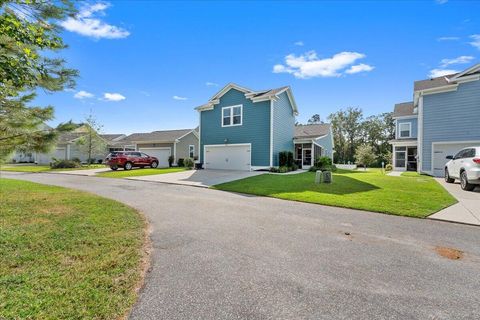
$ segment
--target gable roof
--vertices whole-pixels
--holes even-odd
[[[107,141],[117,141],[127,136],[124,134],[100,134],[100,137]]]
[[[331,125],[332,124],[327,123],[323,123],[321,124],[297,125],[295,127],[294,139],[295,138],[318,138],[326,135],[330,133]]]
[[[123,140],[133,142],[143,142],[154,141],[158,143],[171,143],[195,130],[193,129],[179,129],[177,130],[173,130],[155,131],[148,133],[134,133],[128,136]]]
[[[476,74],[480,75],[480,63],[479,63],[461,72],[424,80],[414,81],[414,91],[426,90],[427,89],[432,89],[449,85],[454,84],[463,77],[466,77],[470,75],[476,75]]]
[[[409,101],[411,102],[407,102],[395,104],[394,108],[393,117],[400,117],[404,116],[417,115],[413,101]]]
[[[220,98],[231,89],[235,89],[239,91],[244,93],[246,98],[250,99],[254,102],[264,101],[269,100],[276,100],[282,92],[286,92],[293,110],[295,114],[298,114],[298,109],[291,90],[290,86],[285,86],[278,88],[258,91],[254,91],[238,85],[234,83],[230,83],[225,86],[210,99],[207,103],[202,105],[195,108],[198,111],[212,110],[214,106],[220,102]]]

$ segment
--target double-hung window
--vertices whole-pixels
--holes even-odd
[[[399,137],[402,138],[410,138],[411,136],[411,123],[407,122],[405,123],[400,123],[399,126]]]
[[[243,117],[242,113],[243,109],[242,105],[234,105],[236,106],[231,106],[222,108],[222,127],[233,126],[238,126],[242,125]]]

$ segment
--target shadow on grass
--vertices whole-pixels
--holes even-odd
[[[342,195],[365,192],[379,189],[379,187],[369,183],[355,179],[351,177],[337,174],[333,175],[333,182],[328,184],[324,183],[320,184],[314,184],[315,175],[312,173],[307,173],[298,175],[284,176],[261,175],[215,186],[215,189],[243,193],[260,195],[265,196],[273,196],[281,194],[296,193],[301,193],[306,192],[323,194]]]

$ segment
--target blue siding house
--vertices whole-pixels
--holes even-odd
[[[298,110],[290,87],[283,87],[269,90],[255,91],[230,83],[223,88],[205,104],[196,108],[199,112],[200,160],[205,169],[243,170],[260,170],[279,165],[279,151],[295,151],[295,159],[306,169],[313,164],[314,157],[318,155],[333,155],[333,144],[330,138],[323,142],[325,146],[313,139],[324,138],[325,134],[312,137],[303,137],[297,142],[295,120]],[[323,133],[331,134],[330,126],[326,124]],[[315,126],[305,126],[311,129]]]
[[[399,170],[412,170],[436,176],[443,176],[448,155],[453,155],[462,148],[475,145],[480,145],[480,63],[461,72],[427,80],[416,81],[414,85],[414,101],[408,103],[396,104],[394,112],[394,117],[396,124],[396,139],[392,140],[394,169]]]

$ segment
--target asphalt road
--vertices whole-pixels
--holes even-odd
[[[400,217],[352,210],[241,195],[206,189],[147,182],[55,174],[28,174],[2,173],[2,177],[9,177],[84,190],[121,201],[142,211],[151,223],[153,244],[152,267],[138,301],[131,314],[131,319],[480,319],[480,228],[444,222]],[[438,245],[464,251],[463,259],[451,260],[441,256],[434,250]]]

